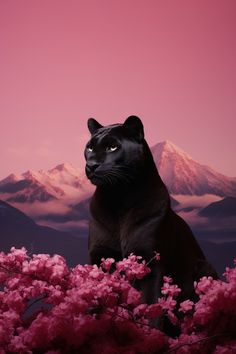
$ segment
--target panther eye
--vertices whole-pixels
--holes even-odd
[[[90,152],[94,151],[93,150],[93,148],[91,147],[87,147],[87,151]]]
[[[118,148],[118,146],[114,145],[110,146],[109,145],[106,149],[107,151],[112,152],[116,151]]]

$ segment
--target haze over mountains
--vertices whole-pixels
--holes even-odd
[[[80,262],[83,263],[88,262],[87,245],[86,239],[83,237],[78,238],[74,237],[68,233],[61,232],[50,228],[38,225],[31,219],[19,210],[0,200],[0,251],[8,252],[12,246],[18,248],[25,247],[30,254],[35,253],[39,253],[60,254],[66,258],[70,266],[74,266]]]

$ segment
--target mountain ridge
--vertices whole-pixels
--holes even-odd
[[[67,163],[59,164],[53,168],[46,171],[45,170],[33,171],[29,170],[20,174],[16,175],[13,173],[0,181],[0,194],[2,199],[8,202],[23,203],[46,202],[59,199],[68,198],[74,196],[80,198],[87,195],[91,189],[90,184],[87,180],[81,169]]]
[[[29,170],[21,174],[11,174],[0,181],[0,198],[11,203],[31,203],[38,202],[43,203],[60,200],[67,205],[74,204],[90,196],[94,189],[86,177],[84,172],[81,168],[68,163],[61,163],[48,170],[33,171]],[[199,163],[183,150],[171,142],[167,140],[150,147],[160,175],[167,187],[171,195],[194,195],[198,196],[208,194],[213,194],[221,197],[236,196],[236,178],[228,177],[214,170],[210,167]]]
[[[236,198],[234,197],[225,197],[224,199],[211,203],[200,211],[199,214],[206,217],[218,219],[219,218],[223,218],[236,217]]]
[[[1,200],[0,201],[0,251],[9,252],[10,248],[13,247],[19,248],[24,247],[31,253],[39,253],[60,254],[66,258],[70,266],[74,266],[79,263],[84,263],[88,262],[87,245],[86,237],[83,236],[79,237],[75,237],[67,232],[62,232],[49,227],[39,225],[23,212],[7,203]]]

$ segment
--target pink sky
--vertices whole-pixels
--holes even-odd
[[[94,116],[104,124],[121,122],[131,114],[139,115],[144,122],[147,140],[151,145],[167,139],[182,148],[200,162],[210,165],[219,171],[231,176],[236,176],[235,152],[236,148],[236,0],[222,0],[93,0],[9,0],[0,2],[0,142],[1,160],[0,179],[12,172],[22,172],[28,169],[49,169],[59,163],[68,162],[83,166],[83,146],[88,136],[86,122],[88,117]]]

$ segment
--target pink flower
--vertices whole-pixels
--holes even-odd
[[[124,272],[128,280],[138,279],[142,279],[146,274],[150,273],[151,270],[147,266],[144,260],[140,264],[139,261],[143,258],[140,256],[136,256],[132,254],[127,258],[125,258],[121,261],[117,262],[116,267],[116,269],[120,272]]]
[[[159,303],[157,303],[149,305],[146,309],[145,314],[148,318],[155,318],[162,315],[163,314],[163,310]]]
[[[148,307],[148,305],[146,304],[141,304],[136,307],[134,309],[133,313],[135,317],[145,316],[144,315],[144,313],[145,315]]]
[[[204,277],[201,278],[198,283],[195,283],[195,289],[196,293],[200,295],[202,293],[204,293],[208,291],[212,286],[213,282],[213,278],[209,276],[209,277],[204,276]]]
[[[173,311],[175,308],[177,302],[170,296],[169,295],[166,299],[162,298],[160,298],[158,299],[158,303],[162,308],[164,310]]]
[[[166,283],[172,283],[173,281],[173,279],[171,277],[167,276],[163,276],[163,281]]]
[[[181,291],[181,289],[176,285],[171,285],[168,283],[164,283],[161,289],[161,291],[163,295],[167,295],[173,297],[179,296],[178,295]]]
[[[192,310],[194,305],[194,303],[193,302],[189,300],[186,300],[180,303],[180,307],[179,311],[183,312],[184,313],[185,313]]]
[[[108,258],[106,259],[102,258],[101,263],[102,268],[108,271],[110,271],[112,264],[116,263],[114,262],[116,261],[112,258]]]
[[[140,292],[135,289],[132,287],[130,287],[130,288],[127,295],[128,295],[126,301],[128,305],[137,306],[140,304],[141,300],[141,296]]]

